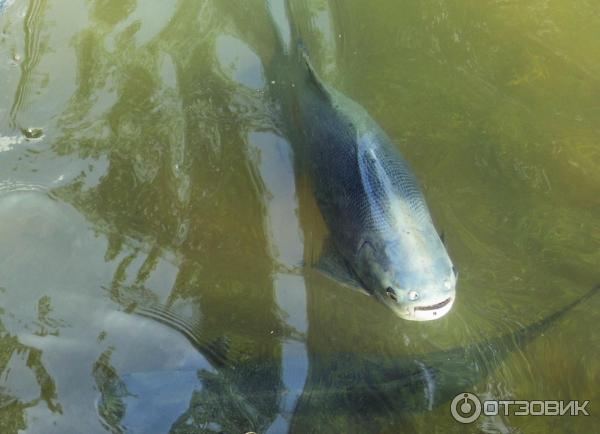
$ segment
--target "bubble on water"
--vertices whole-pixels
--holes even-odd
[[[13,65],[17,65],[21,63],[22,59],[22,58],[21,54],[17,52],[13,52],[11,56],[11,61]]]

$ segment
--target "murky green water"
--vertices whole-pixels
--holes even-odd
[[[108,0],[59,2],[14,0],[0,12],[0,432],[63,433],[120,432],[390,432],[598,432],[599,414],[600,300],[595,296],[566,314],[529,342],[495,339],[557,311],[600,282],[600,5],[585,1],[475,2],[298,0],[296,19],[318,71],[332,84],[364,105],[396,142],[419,176],[437,225],[460,272],[457,301],[450,315],[427,324],[402,321],[375,301],[326,279],[307,266],[316,256],[324,234],[321,221],[303,181],[294,178],[292,151],[268,90],[276,36],[262,1],[205,0],[146,2]],[[461,425],[451,417],[449,391],[473,392],[482,399],[590,400],[588,417],[481,416],[474,424]],[[202,341],[228,342],[227,365],[213,364],[178,331],[130,312],[131,300],[160,303],[195,324]],[[459,358],[452,348],[472,348]]]

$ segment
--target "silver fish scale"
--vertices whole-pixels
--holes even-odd
[[[407,230],[419,228],[424,231],[430,230],[428,223],[431,219],[417,181],[407,163],[385,134],[362,108],[344,97],[335,97],[352,107],[353,111],[344,110],[328,98],[324,98],[321,89],[309,86],[300,95],[302,122],[306,148],[302,151],[308,159],[315,196],[317,202],[338,247],[349,252],[357,250],[368,233],[382,240],[389,239],[395,235],[391,232],[405,225]]]
[[[395,149],[391,149],[386,137],[370,137],[365,140],[359,141],[359,164],[363,185],[368,198],[371,226],[376,229],[391,228],[397,228],[400,221],[409,218],[418,224],[422,224],[430,221],[429,213],[426,204],[415,177],[403,157]],[[408,208],[408,215],[397,208],[393,207],[394,203]]]

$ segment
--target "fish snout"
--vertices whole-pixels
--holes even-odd
[[[403,294],[399,294],[390,287],[386,292],[388,297],[392,302],[388,303],[396,313],[403,319],[415,321],[426,321],[438,319],[447,314],[452,308],[455,298],[455,291],[453,285],[444,285],[443,291],[436,291],[432,293],[428,291],[409,290]]]
[[[382,259],[369,258],[361,269],[364,283],[367,287],[374,288],[373,292],[379,300],[394,311],[400,318],[415,321],[427,321],[441,318],[452,309],[456,294],[457,272],[447,256],[431,259],[431,267],[409,266],[399,259],[400,255],[393,255],[389,254]]]
[[[452,308],[455,298],[454,294],[451,295],[445,294],[444,295],[435,299],[430,298],[425,302],[412,305],[408,307],[408,311],[409,315],[407,319],[417,321],[426,321],[438,319],[447,314]]]

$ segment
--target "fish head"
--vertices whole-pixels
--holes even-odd
[[[385,241],[364,241],[358,253],[357,268],[356,272],[369,291],[381,302],[390,308],[400,317],[407,320],[424,321],[439,319],[450,311],[454,303],[457,278],[457,273],[441,242],[437,254],[420,257],[419,252],[412,251],[412,257],[406,250],[406,245],[401,240]]]

